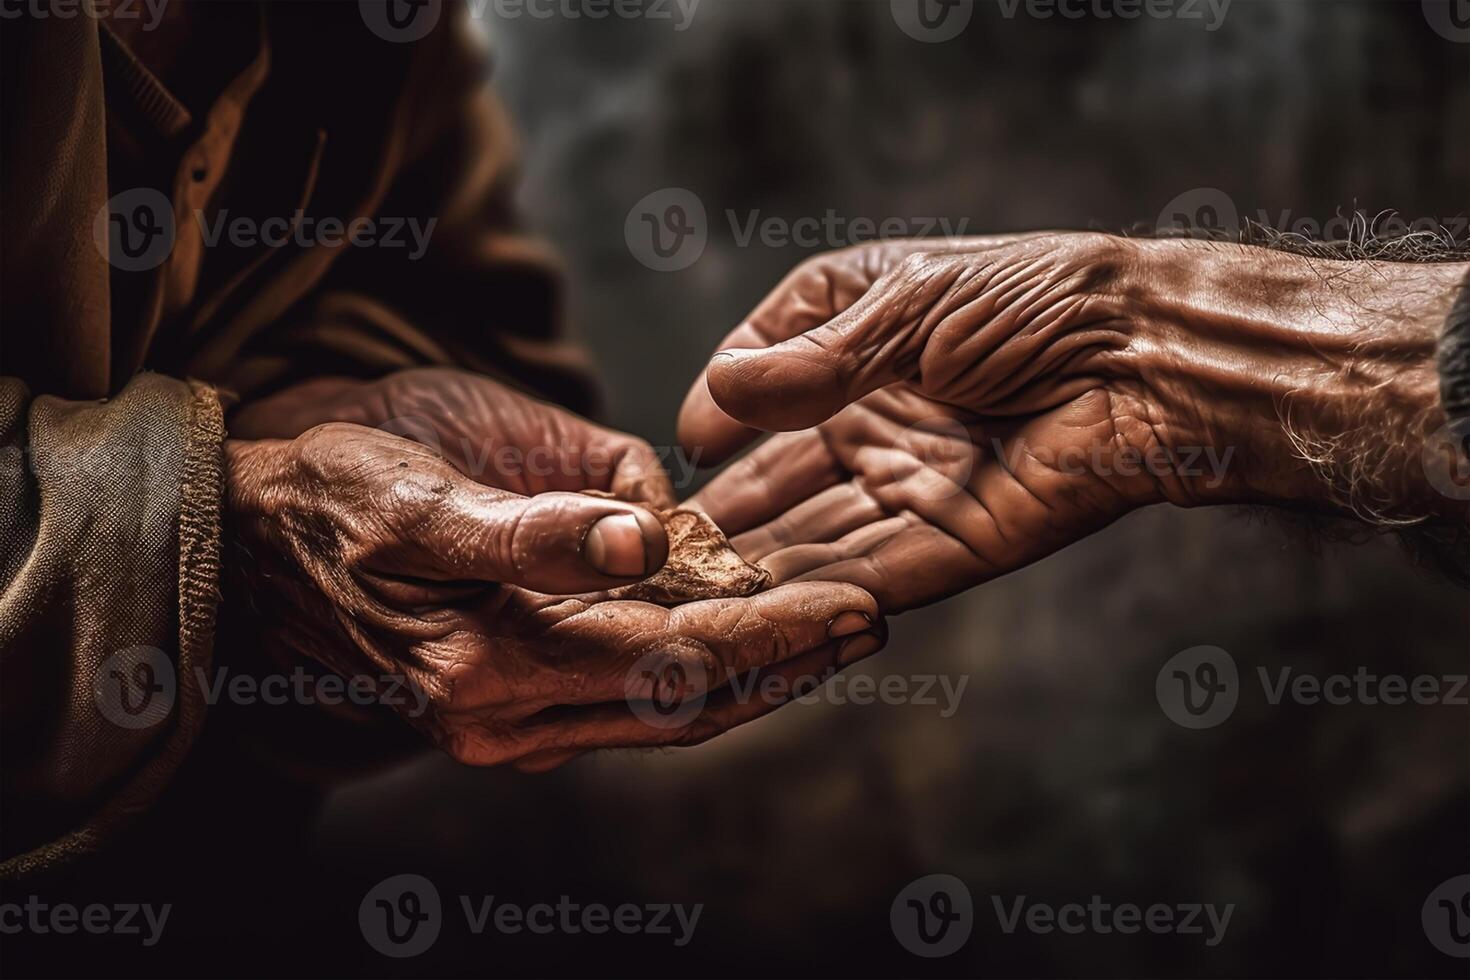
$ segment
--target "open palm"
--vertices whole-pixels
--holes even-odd
[[[1195,503],[1194,488],[1180,476],[1173,453],[1180,431],[1159,425],[1153,390],[1134,371],[1137,323],[1131,312],[1130,248],[1099,235],[1039,235],[879,244],[819,256],[797,268],[728,337],[686,399],[680,421],[681,440],[713,462],[727,457],[766,431],[778,433],[715,479],[695,500],[730,534],[746,559],[766,565],[778,581],[829,579],[862,584],[888,613],[935,601],[1043,557],[1149,502]]]
[[[774,436],[712,481],[694,500],[728,532],[741,555],[770,569],[776,582],[819,580],[852,582],[867,589],[888,613],[924,605],[1033,562],[1112,521],[1135,504],[1119,487],[1097,475],[1097,467],[1082,464],[1096,446],[1108,444],[1113,425],[1104,392],[1090,392],[1060,407],[1023,420],[981,417],[928,398],[907,385],[896,385],[866,397],[815,428]]]

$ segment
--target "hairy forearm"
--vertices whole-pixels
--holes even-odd
[[[1437,493],[1426,477],[1422,457],[1425,440],[1444,423],[1434,352],[1449,310],[1470,266],[1455,263],[1345,262],[1252,247],[1202,242],[1161,241],[1141,243],[1142,267],[1151,284],[1141,298],[1158,348],[1139,362],[1148,384],[1179,418],[1190,419],[1214,442],[1239,446],[1241,465],[1222,491],[1233,499],[1324,508],[1380,525],[1405,525],[1436,518],[1464,522],[1465,504]]]

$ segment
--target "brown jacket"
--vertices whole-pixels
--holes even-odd
[[[95,18],[26,18],[4,24],[0,100],[0,452],[0,731],[5,875],[22,874],[96,845],[120,819],[145,809],[190,749],[205,715],[198,685],[181,682],[166,718],[143,728],[114,724],[104,709],[121,650],[161,650],[179,678],[209,664],[219,583],[222,408],[319,374],[370,376],[421,363],[455,364],[499,375],[587,410],[577,354],[556,341],[555,283],[539,250],[514,233],[508,198],[510,147],[498,111],[484,89],[484,63],[460,10],[447,9],[431,34],[414,43],[390,43],[368,28],[358,3],[209,4],[208,14],[245,27],[240,51],[194,51],[229,68],[206,98],[176,96]],[[174,231],[161,264],[144,269],[117,236],[154,227],[136,216],[139,187],[162,193]],[[402,246],[357,247],[321,221],[378,218],[380,238],[397,222],[435,220],[422,256],[399,224]],[[270,245],[220,231],[238,217],[279,234]],[[317,232],[279,236],[289,221]]]

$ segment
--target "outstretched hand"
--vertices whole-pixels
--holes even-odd
[[[707,463],[727,458],[765,431],[781,433],[721,474],[695,497],[748,557],[769,567],[777,581],[830,578],[862,584],[888,613],[933,601],[1037,560],[1143,505],[1263,502],[1401,520],[1448,509],[1427,484],[1417,456],[1435,421],[1434,340],[1465,267],[1326,261],[1265,250],[1182,240],[1140,241],[1087,232],[868,245],[816,257],[794,270],[726,339],[685,399],[679,439]]]

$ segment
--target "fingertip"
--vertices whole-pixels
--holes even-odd
[[[639,527],[644,550],[644,564],[646,571],[642,574],[650,575],[660,570],[667,561],[669,546],[666,528],[661,520],[649,510],[639,507],[634,513]]]
[[[789,341],[774,348],[755,350],[728,349],[712,357],[707,373],[707,388],[713,407],[738,423],[764,431],[792,431],[810,427],[824,422],[846,404],[844,380],[827,355],[819,349],[812,355],[794,348]]]
[[[850,613],[857,613],[872,623],[881,621],[881,612],[875,598],[863,588],[847,583],[820,581],[805,581],[782,584],[755,597],[777,607],[788,608],[806,617],[819,618],[829,624]]]

